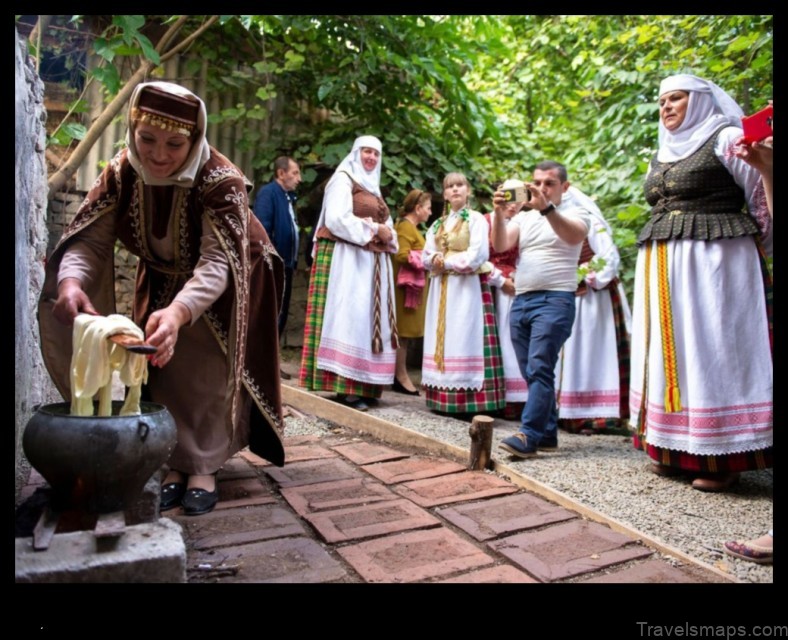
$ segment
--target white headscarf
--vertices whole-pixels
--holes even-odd
[[[657,159],[661,162],[674,162],[687,157],[699,148],[718,129],[725,124],[741,128],[742,109],[726,92],[713,82],[688,74],[677,74],[664,79],[660,85],[659,92],[660,97],[669,92],[680,90],[690,93],[685,118],[678,129],[671,132],[665,128],[660,117],[658,138],[659,144]]]
[[[561,205],[577,206],[586,210],[599,220],[612,234],[609,224],[603,215],[596,202],[576,187],[570,185],[567,190],[562,196]]]
[[[131,164],[146,184],[154,186],[177,186],[189,188],[193,187],[197,174],[210,157],[210,148],[206,138],[207,114],[205,104],[197,95],[181,86],[170,82],[155,81],[139,84],[134,90],[130,99],[127,118],[128,126],[126,137],[126,143],[129,149],[128,157]],[[160,90],[174,95],[191,97],[199,101],[199,107],[197,129],[190,152],[183,165],[175,174],[162,178],[158,178],[148,175],[139,159],[134,140],[134,129],[135,123],[131,118],[132,111],[138,104],[140,95],[145,87],[154,87]]]
[[[380,182],[382,159],[382,143],[378,138],[368,135],[357,137],[350,152],[341,162],[335,171],[334,176],[343,171],[348,173],[353,179],[365,189],[378,196],[381,196],[380,186]],[[370,172],[366,171],[363,166],[360,157],[362,147],[371,148],[377,150],[381,155],[377,164],[374,170]]]

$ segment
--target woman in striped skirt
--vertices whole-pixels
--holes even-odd
[[[427,301],[422,370],[422,386],[425,390],[427,406],[436,411],[455,414],[495,412],[505,407],[505,385],[492,296],[487,280],[493,266],[489,263],[489,226],[481,213],[468,208],[470,186],[466,177],[459,173],[450,173],[443,179],[444,196],[449,208],[449,212],[434,222],[428,232],[422,262],[432,278]]]
[[[393,384],[398,343],[395,314],[393,272],[391,254],[398,251],[397,237],[387,204],[379,192],[382,144],[375,136],[360,136],[354,143],[351,151],[340,164],[326,186],[321,213],[316,226],[313,262],[308,295],[302,361],[299,380],[301,386],[311,391],[334,391],[338,401],[363,412],[382,392],[383,386]]]

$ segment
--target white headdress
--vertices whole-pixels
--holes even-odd
[[[341,162],[337,168],[334,175],[342,171],[346,172],[359,184],[367,190],[379,196],[381,195],[380,188],[380,182],[382,159],[382,143],[378,138],[370,135],[357,137],[350,152]],[[381,156],[375,168],[371,171],[367,172],[361,161],[361,148],[371,148],[379,152]]]
[[[685,117],[678,129],[669,132],[659,119],[659,148],[657,159],[661,162],[674,162],[687,157],[699,148],[716,130],[725,125],[741,127],[742,109],[726,92],[713,82],[688,74],[677,74],[664,79],[660,85],[659,92],[660,97],[666,93],[679,90],[689,92],[689,98]]]
[[[205,104],[197,95],[185,88],[175,83],[159,81],[140,84],[135,88],[129,101],[128,118],[128,128],[126,136],[126,143],[129,150],[128,157],[131,164],[146,184],[154,186],[179,186],[189,188],[193,186],[197,174],[210,157],[210,148],[206,138],[207,114]],[[171,104],[175,105],[178,98],[183,98],[199,101],[196,125],[196,136],[192,141],[192,145],[189,155],[182,166],[175,174],[162,178],[158,178],[148,175],[139,157],[134,140],[134,132],[135,122],[132,118],[132,111],[139,106],[141,94],[147,89],[153,89],[159,96],[169,94],[174,97]],[[160,111],[166,121],[168,113]]]

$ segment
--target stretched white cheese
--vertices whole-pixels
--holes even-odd
[[[145,355],[131,352],[109,340],[109,336],[121,333],[144,339],[144,332],[127,317],[117,314],[106,316],[94,316],[80,313],[75,319],[73,331],[73,351],[70,374],[72,399],[71,404],[71,415],[93,416],[93,400],[98,392],[99,398],[98,416],[111,416],[112,388],[112,376],[114,371],[118,371],[120,381],[129,388],[119,415],[136,415],[141,413],[140,406],[141,385],[147,382],[147,359]]]

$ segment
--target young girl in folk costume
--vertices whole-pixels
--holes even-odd
[[[496,320],[504,371],[506,404],[503,415],[508,419],[518,419],[528,396],[527,383],[521,373],[511,340],[509,321],[511,307],[514,300],[515,290],[513,278],[519,256],[519,247],[515,245],[504,252],[496,252],[490,240],[489,253],[493,269],[489,277],[489,283],[494,292]],[[505,214],[508,224],[512,217],[522,209],[524,203],[512,201],[506,205]],[[506,190],[525,187],[521,180],[509,179],[504,182],[501,188]],[[495,211],[485,214],[491,229],[494,222]]]
[[[397,364],[393,390],[408,395],[420,395],[409,375],[407,368],[408,340],[423,337],[426,305],[426,276],[422,262],[422,251],[426,240],[417,226],[429,220],[432,210],[431,194],[415,188],[406,196],[395,228],[400,249],[394,257],[395,278],[397,282],[396,297],[397,322],[400,344],[397,354]]]
[[[495,412],[505,406],[505,386],[492,295],[487,280],[492,267],[489,261],[489,227],[482,214],[467,207],[470,187],[466,177],[459,173],[449,173],[442,184],[449,212],[434,222],[427,233],[422,263],[430,272],[431,282],[427,302],[422,371],[422,386],[426,391],[427,406],[434,410],[447,413],[472,413]]]
[[[314,259],[308,295],[300,384],[308,390],[336,392],[339,401],[358,410],[368,410],[368,401],[380,397],[383,386],[393,383],[398,343],[395,313],[393,272],[391,255],[399,249],[388,207],[380,193],[381,143],[375,136],[361,136],[355,140],[351,151],[342,161],[326,186],[322,209],[316,225]]]

